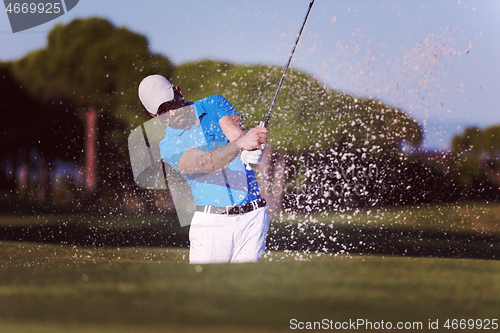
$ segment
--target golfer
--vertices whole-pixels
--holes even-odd
[[[190,245],[190,263],[254,262],[260,260],[264,251],[269,219],[264,200],[261,196],[253,169],[247,165],[260,163],[262,156],[262,148],[267,140],[267,129],[261,124],[245,133],[241,117],[231,104],[221,95],[214,95],[195,102],[186,102],[179,87],[174,85],[161,75],[151,75],[143,79],[139,86],[139,98],[148,112],[154,117],[167,124],[166,135],[159,145],[162,159],[180,173],[190,185],[196,206],[189,233]]]

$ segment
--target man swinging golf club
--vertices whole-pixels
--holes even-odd
[[[267,129],[261,124],[245,133],[242,123],[241,117],[231,104],[222,95],[214,95],[195,102],[186,102],[179,87],[175,86],[161,75],[151,75],[143,79],[139,86],[139,97],[148,112],[154,117],[167,124],[166,135],[160,143],[161,158],[180,173],[191,187],[196,207],[189,231],[190,247],[190,263],[246,262],[259,261],[264,251],[269,219],[264,200],[261,196],[253,169],[245,166],[259,163],[262,158],[262,146],[267,142]]]

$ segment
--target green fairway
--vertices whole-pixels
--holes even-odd
[[[443,327],[448,319],[500,319],[500,262],[494,260],[447,259],[373,255],[337,255],[320,251],[266,251],[263,262],[254,264],[188,265],[188,248],[128,246],[91,247],[8,241],[0,241],[0,332],[248,332],[291,332],[291,322],[306,324],[325,320],[332,325],[361,320],[374,322],[420,324],[425,332],[430,322],[439,321],[439,331],[451,331]],[[377,235],[387,235],[386,245],[421,248],[437,255],[442,249],[496,253],[500,250],[498,241],[500,208],[497,203],[462,203],[451,205],[431,205],[313,215],[285,214],[273,218],[269,238],[309,242],[343,236],[341,242],[356,240],[382,242]],[[67,214],[4,214],[0,216],[0,225],[16,235],[45,233],[50,237],[64,231],[73,236],[86,231],[86,237],[117,237],[126,234],[132,237],[141,232],[149,232],[150,238],[160,233],[186,235],[188,229],[176,226],[169,217],[154,215],[146,216]]]
[[[493,259],[500,258],[500,205],[496,203],[464,202],[463,203],[379,208],[341,212],[330,212],[323,214],[312,214],[284,213],[272,217],[268,239],[268,248],[272,250],[309,250],[314,252],[392,254],[429,257],[439,257]],[[45,242],[94,247],[122,247],[126,246],[169,247],[188,247],[188,227],[180,227],[172,214],[124,214],[120,213],[102,214],[78,214],[46,213],[35,214],[26,212],[18,215],[8,214],[0,214],[0,229],[4,230],[1,240],[12,241]]]
[[[378,227],[383,226],[404,229],[417,229],[429,231],[439,231],[459,233],[500,234],[500,204],[496,202],[491,203],[477,202],[462,202],[464,203],[435,204],[412,206],[387,207],[341,212],[328,212],[312,215],[308,218],[295,214],[282,214],[280,221],[309,221],[323,223],[331,223],[337,226],[367,226]]]
[[[152,248],[96,249],[50,245],[2,242],[0,246],[0,332],[198,332],[267,332],[290,331],[290,320],[309,322],[326,319],[338,322],[361,319],[377,322],[422,322],[425,329],[430,319],[444,324],[446,319],[493,319],[500,316],[500,262],[480,260],[413,258],[398,257],[317,255],[298,253],[268,252],[261,263],[247,264],[187,265],[187,250]]]

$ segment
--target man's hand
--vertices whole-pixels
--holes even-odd
[[[266,128],[264,127],[262,121],[258,126],[249,130],[245,135],[234,141],[242,150],[249,150],[249,151],[257,149],[262,150],[262,145],[266,144],[268,136],[267,134],[268,132]]]
[[[247,165],[254,164],[259,164],[262,160],[263,153],[262,150],[257,149],[257,150],[248,151],[250,150],[244,150],[240,153],[239,157],[242,162]]]

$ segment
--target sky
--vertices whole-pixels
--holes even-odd
[[[500,1],[434,0],[395,1],[385,0],[353,0],[347,1],[315,0],[314,4],[290,66],[312,75],[328,87],[362,97],[375,98],[407,112],[424,127],[424,148],[430,150],[447,150],[453,135],[462,133],[466,126],[486,127],[500,124],[500,107],[496,99],[500,94]],[[116,26],[123,26],[148,38],[152,52],[165,55],[175,64],[209,58],[243,64],[269,64],[283,67],[286,63],[309,5],[310,0],[259,0],[245,1],[233,0],[181,1],[159,0],[80,0],[74,9],[57,19],[22,32],[12,33],[6,11],[0,12],[0,61],[18,60],[28,52],[45,47],[47,34],[57,23],[65,24],[74,19],[95,16],[107,18]]]

